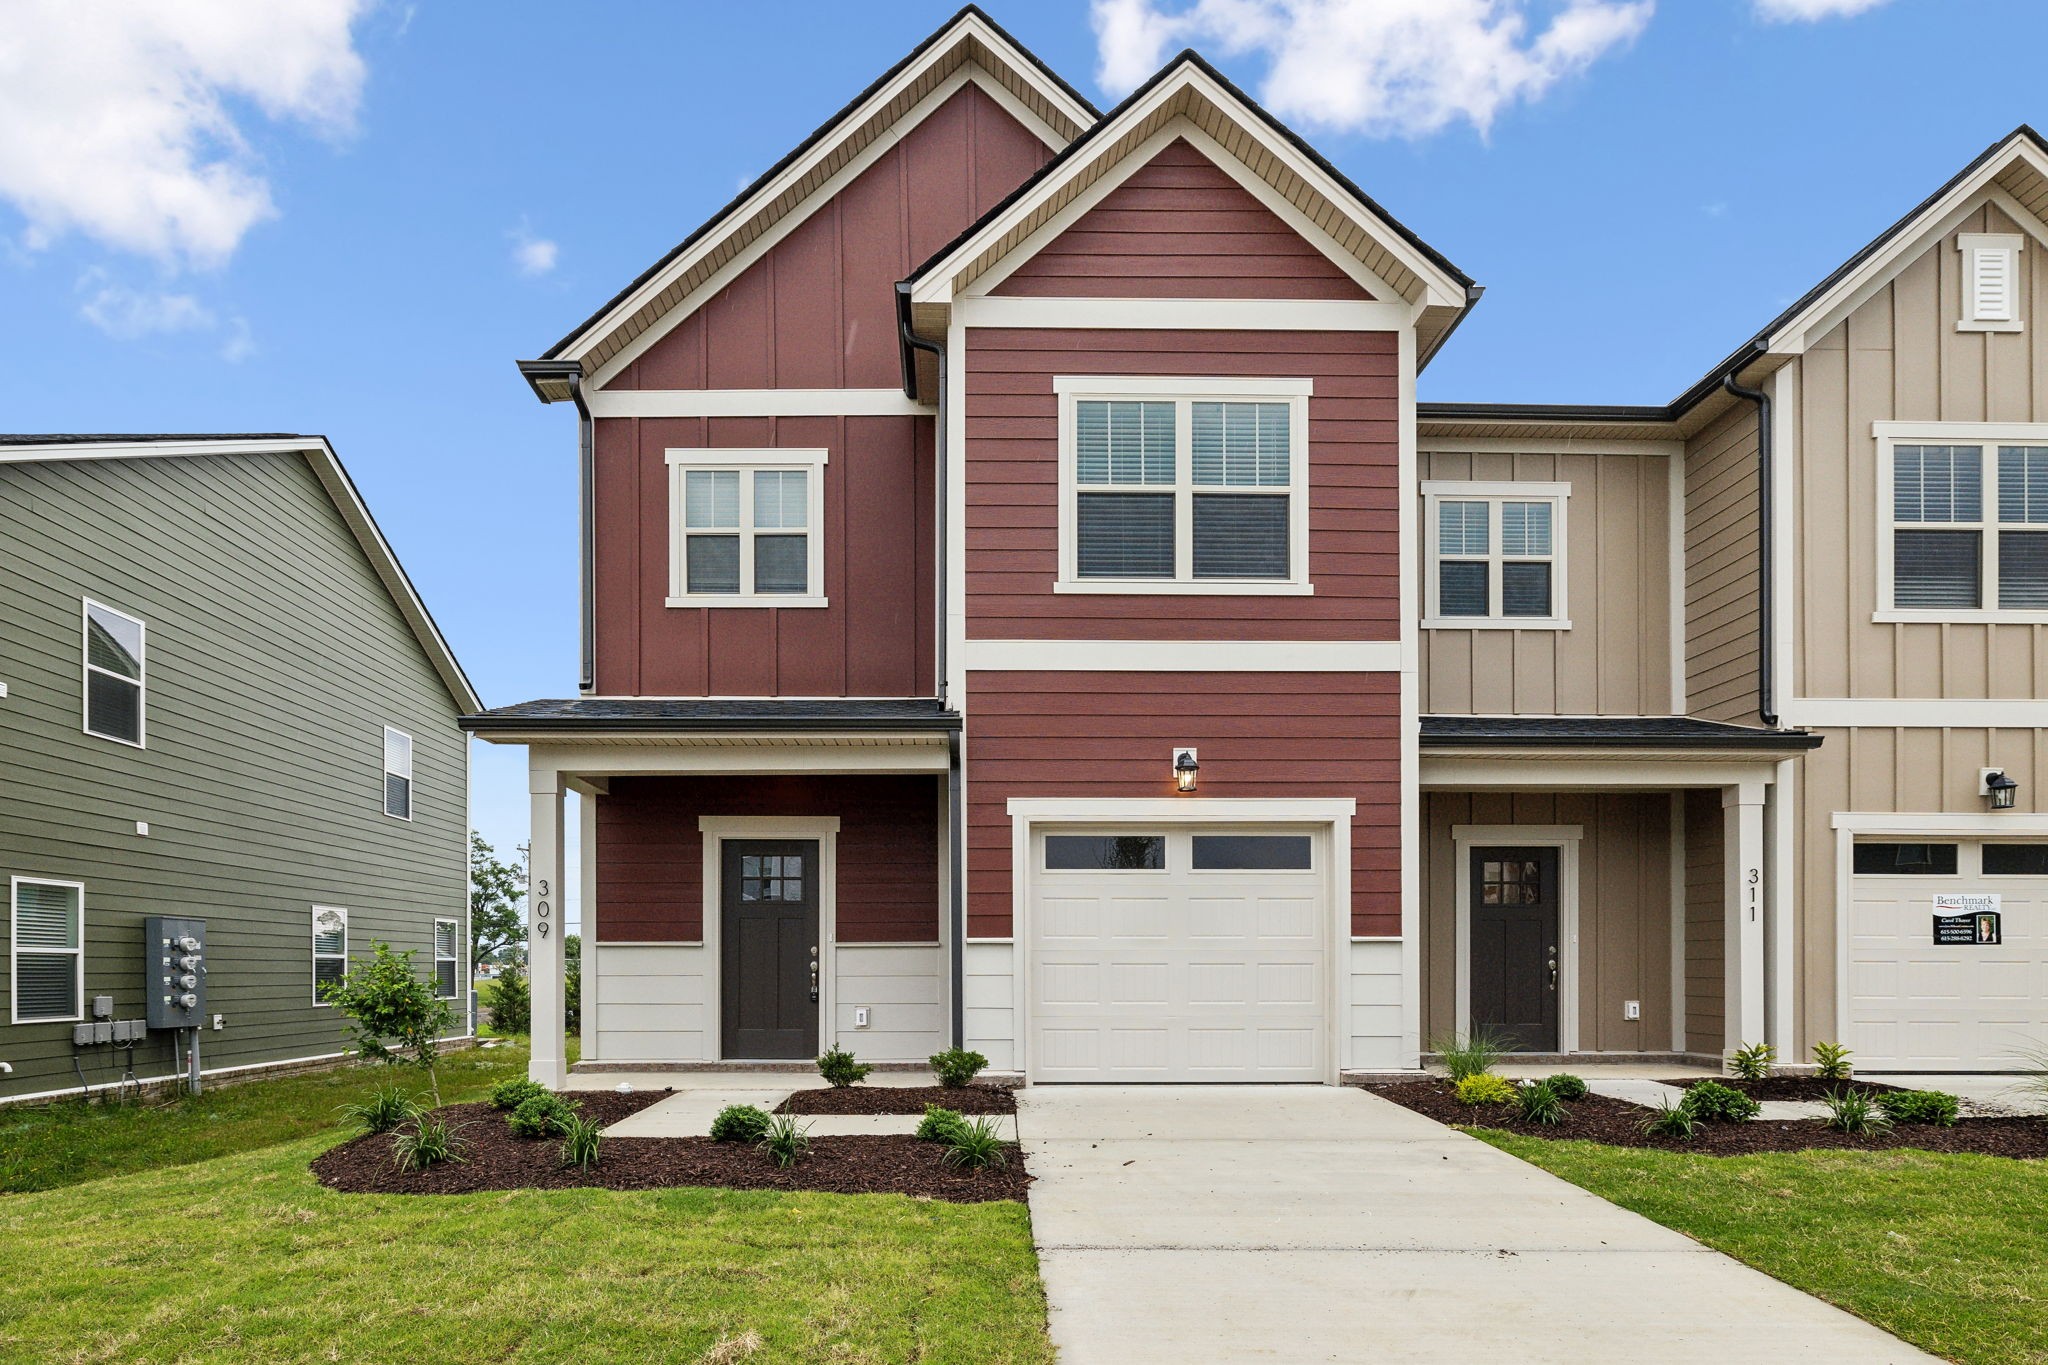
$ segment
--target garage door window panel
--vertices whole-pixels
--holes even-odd
[[[1860,875],[1911,876],[1954,876],[1958,868],[1958,845],[1953,843],[1866,842],[1855,845],[1853,856],[1853,871]]]
[[[1982,871],[1985,876],[2009,876],[2048,877],[2048,842],[2032,843],[1987,843],[1982,846]]]
[[[1048,835],[1045,841],[1045,866],[1048,871],[1158,871],[1166,868],[1166,836],[1153,834],[1127,835]]]
[[[1310,835],[1195,835],[1192,840],[1192,869],[1198,871],[1229,871],[1312,870],[1312,839]]]

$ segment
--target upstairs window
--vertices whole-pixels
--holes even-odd
[[[1565,510],[1570,486],[1559,483],[1495,483],[1432,481],[1423,484],[1427,554],[1425,626],[1454,629],[1486,628],[1567,629],[1564,570]]]
[[[2020,234],[1984,234],[1962,233],[1957,238],[1961,259],[1962,289],[1961,316],[1956,327],[1961,331],[2018,331],[2022,329],[2019,306],[2021,287],[2020,256],[2025,240]]]
[[[1307,380],[1090,379],[1061,377],[1054,383],[1061,397],[1061,557],[1058,592],[1307,593]]]
[[[12,1021],[16,1023],[83,1020],[83,883],[14,876],[12,883]]]
[[[442,999],[456,999],[459,995],[458,948],[459,942],[459,923],[454,919],[437,919],[434,923],[435,994]]]
[[[671,563],[668,605],[679,607],[760,606],[816,607],[827,604],[823,589],[822,503],[825,450],[668,450],[671,485]]]
[[[383,765],[384,811],[388,816],[408,820],[412,819],[413,740],[409,734],[386,726],[383,731],[384,753]]]
[[[145,719],[145,622],[86,598],[83,603],[84,642],[83,727],[85,733],[139,747],[144,747]]]
[[[1944,440],[1908,439],[1908,433],[1880,434],[1879,620],[2048,620],[2048,430],[1982,428],[1964,424],[1915,434],[1950,437]],[[1959,442],[1953,436],[1969,426],[1989,438]]]

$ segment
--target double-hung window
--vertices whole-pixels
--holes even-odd
[[[145,734],[145,622],[88,599],[83,600],[83,730],[88,734],[143,748]]]
[[[2048,622],[2048,428],[2004,427],[1985,424],[1946,424],[1919,427],[1879,423],[1878,620],[1899,621],[2015,620]]]
[[[670,450],[666,454],[670,480],[671,554],[668,606],[677,607],[761,606],[814,607],[826,605],[823,577],[823,486],[826,450]]]
[[[459,997],[459,924],[458,920],[437,918],[434,922],[434,947],[435,993],[438,998],[455,999]]]
[[[413,771],[413,739],[408,733],[386,726],[383,731],[383,788],[384,814],[409,821],[412,817]]]
[[[348,912],[345,908],[315,906],[312,910],[313,995],[316,1004],[328,1004],[323,994],[328,986],[340,983],[347,973]]]
[[[1425,586],[1425,626],[1452,629],[1486,628],[1569,629],[1565,600],[1565,563],[1567,484],[1430,481],[1423,484],[1428,569]]]
[[[14,1023],[74,1021],[83,1019],[83,883],[17,876],[11,879],[12,1019]]]
[[[1055,382],[1061,409],[1060,569],[1056,589],[1065,592],[1307,593],[1307,414],[1310,380],[1105,378],[1059,377]]]

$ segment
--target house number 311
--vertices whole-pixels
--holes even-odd
[[[551,908],[547,898],[551,895],[549,882],[543,878],[537,883],[535,907],[537,931],[542,938],[548,937],[551,931],[550,920]]]

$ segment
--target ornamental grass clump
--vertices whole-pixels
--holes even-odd
[[[464,1162],[468,1143],[459,1136],[460,1129],[438,1115],[426,1114],[416,1119],[410,1131],[400,1131],[392,1143],[396,1165],[400,1170],[417,1172],[445,1162]]]
[[[1826,1081],[1835,1082],[1848,1080],[1853,1072],[1850,1061],[1851,1051],[1839,1043],[1819,1042],[1812,1047],[1816,1078]]]
[[[772,1125],[774,1119],[765,1111],[753,1105],[735,1104],[723,1108],[714,1119],[710,1127],[709,1135],[714,1142],[737,1142],[752,1146],[757,1144]]]
[[[595,1120],[578,1115],[570,1115],[562,1130],[563,1142],[559,1151],[562,1166],[585,1170],[597,1163],[602,1139],[602,1125]]]
[[[1481,1025],[1464,1034],[1446,1034],[1432,1041],[1431,1050],[1436,1053],[1455,1084],[1471,1076],[1486,1074],[1515,1048],[1512,1039],[1489,1026]]]
[[[1686,1090],[1683,1102],[1695,1118],[1703,1122],[1740,1122],[1756,1118],[1761,1112],[1760,1102],[1742,1092],[1714,1081],[1699,1081]]]
[[[1543,1126],[1554,1126],[1564,1121],[1570,1115],[1567,1106],[1548,1081],[1525,1081],[1514,1089],[1514,1098],[1519,1108],[1519,1117],[1525,1122]]]
[[[1931,1090],[1878,1092],[1873,1099],[1894,1124],[1918,1124],[1942,1127],[1953,1127],[1959,1118],[1959,1100],[1955,1095]]]
[[[778,1168],[787,1169],[793,1166],[810,1151],[809,1125],[800,1125],[793,1116],[784,1115],[772,1117],[769,1126],[754,1145],[766,1153]]]
[[[1697,1135],[1702,1122],[1686,1099],[1675,1101],[1666,1099],[1640,1123],[1639,1127],[1645,1135],[1674,1138],[1682,1141],[1694,1139]]]
[[[1852,1135],[1878,1135],[1892,1128],[1892,1119],[1875,1103],[1867,1092],[1850,1089],[1826,1092],[1822,1099],[1829,1111],[1828,1127]]]
[[[378,1089],[366,1101],[340,1106],[340,1112],[357,1123],[364,1135],[388,1132],[423,1116],[427,1111],[412,1094],[397,1085]]]
[[[1502,1105],[1514,1102],[1516,1088],[1504,1078],[1486,1072],[1465,1076],[1454,1084],[1454,1093],[1460,1103],[1475,1106],[1485,1104]]]
[[[994,1118],[983,1116],[964,1122],[946,1141],[946,1149],[942,1159],[946,1166],[975,1170],[1007,1164],[1007,1143],[1003,1137],[999,1122]]]
[[[864,1081],[873,1069],[871,1065],[859,1063],[852,1053],[836,1046],[817,1057],[817,1066],[821,1075],[833,1088],[844,1088]]]
[[[1776,1057],[1776,1049],[1771,1045],[1763,1043],[1744,1045],[1732,1053],[1728,1061],[1729,1070],[1735,1077],[1749,1081],[1758,1081],[1768,1078],[1773,1063]]]

